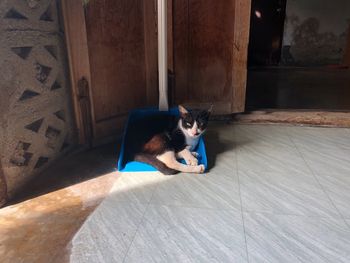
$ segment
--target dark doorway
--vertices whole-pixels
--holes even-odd
[[[350,57],[350,27],[349,20],[350,2],[346,0],[334,0],[334,2],[314,0],[305,1],[301,0],[252,0],[250,36],[248,54],[248,76],[246,98],[246,111],[265,109],[306,109],[329,110],[350,110],[350,73],[349,69]]]
[[[286,7],[286,0],[270,0],[266,1],[260,0],[252,0],[252,2],[250,36],[248,56],[248,64],[250,67],[259,66],[265,66],[278,65],[280,61],[285,17]]]

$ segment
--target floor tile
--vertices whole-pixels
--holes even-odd
[[[314,173],[319,174],[330,174],[334,173],[341,174],[350,174],[350,150],[340,149],[318,149],[304,148],[298,147],[303,157]]]
[[[208,134],[205,139],[206,150],[209,168],[211,169],[215,169],[219,166],[222,166],[219,168],[224,168],[225,166],[231,170],[236,168],[236,145],[233,139],[233,131],[232,134],[225,138],[219,138],[219,135]],[[223,130],[219,129],[221,130],[216,131],[221,135]]]
[[[249,170],[256,171],[286,171],[304,173],[310,173],[310,171],[304,160],[296,148],[292,147],[279,147],[257,146],[244,146],[237,150],[238,170],[245,171]]]
[[[208,124],[210,125],[208,129],[205,134],[205,140],[210,139],[218,141],[224,140],[222,141],[233,141],[234,137],[234,132],[235,126],[231,124],[228,124],[220,122],[221,123]]]
[[[103,263],[122,262],[136,232],[138,226],[146,209],[146,205],[131,202],[129,203],[120,202],[112,195],[105,199],[87,220],[72,240],[70,260],[71,263]]]
[[[316,150],[326,148],[334,149],[335,148],[339,148],[350,149],[350,133],[347,129],[341,128],[326,128],[304,127],[289,127],[288,132],[292,140],[297,146],[301,147],[310,148]]]
[[[123,173],[119,174],[119,177],[113,187],[111,193],[115,196],[115,200],[123,202],[134,202],[139,203],[148,204],[158,183],[166,179],[167,176],[165,176],[157,172],[136,172],[134,173]]]
[[[333,173],[331,174],[322,174],[316,175],[319,181],[334,204],[342,215],[346,218],[350,219],[350,173],[346,174],[339,174]]]
[[[210,153],[208,152],[208,156],[209,162],[208,160],[210,174],[214,173],[217,174],[223,174],[221,175],[229,174],[233,171],[235,172],[237,169],[237,164],[236,159],[237,161],[237,155],[235,151],[231,150],[232,151],[219,153],[214,156]],[[208,151],[211,150],[211,148],[208,148]]]
[[[266,125],[234,125],[234,141],[239,145],[243,146],[256,145],[272,147],[279,147],[290,146],[294,147],[294,143],[290,140],[288,132],[287,132],[289,127],[284,126]]]
[[[266,212],[277,214],[298,215],[303,215],[329,217],[341,217],[322,189],[313,175],[296,173],[280,172],[269,172],[239,171],[239,179],[243,211]]]
[[[269,214],[259,214],[245,213],[244,217],[248,251],[249,262],[288,263],[303,262],[307,263],[336,262],[350,262],[350,230],[343,221],[329,218],[302,217],[298,216],[280,216]]]
[[[238,208],[240,207],[240,202],[237,177],[235,170],[224,173],[217,173],[211,172],[207,174],[198,175],[190,174],[178,174],[173,176],[168,180],[160,183],[154,193],[151,203],[153,204],[166,205],[191,207],[210,208],[221,208],[225,209]]]
[[[171,207],[163,206],[150,206],[147,211],[128,253],[125,262],[165,262],[169,263],[174,262],[246,262],[246,249],[241,214],[239,211],[202,209]]]

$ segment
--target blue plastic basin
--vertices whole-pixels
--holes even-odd
[[[177,107],[171,109],[168,111],[160,111],[156,108],[140,109],[131,111],[128,118],[125,129],[124,128],[123,138],[122,142],[121,149],[117,166],[118,171],[123,172],[145,172],[158,171],[154,167],[145,163],[135,161],[127,160],[125,158],[124,153],[127,146],[125,143],[125,138],[128,131],[129,122],[155,114],[159,115],[160,114],[179,116],[179,112]],[[204,164],[206,171],[207,169],[207,159],[204,141],[203,138],[200,138],[196,151],[199,155],[198,160],[199,164]],[[184,160],[179,160],[183,163],[185,163]]]

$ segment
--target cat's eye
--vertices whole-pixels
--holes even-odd
[[[186,128],[188,128],[192,126],[192,125],[189,121],[185,121],[185,119],[183,123]]]

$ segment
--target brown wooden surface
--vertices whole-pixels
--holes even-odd
[[[175,99],[175,103],[196,104],[200,105],[208,103],[214,103],[214,105],[224,105],[231,104],[232,96],[232,78],[234,30],[234,16],[235,4],[234,0],[224,1],[198,0],[187,1],[185,0],[180,0],[174,2],[174,50],[175,72],[176,78]],[[219,113],[231,113],[231,107],[219,107],[226,112]],[[217,113],[218,107],[214,107]]]
[[[176,91],[173,91],[173,103],[176,104],[183,103],[188,97],[188,75],[189,45],[188,41],[189,37],[189,23],[188,18],[189,6],[187,0],[176,0],[173,5],[173,14],[174,18],[173,31],[174,62],[175,80],[175,87]]]
[[[112,134],[119,129],[118,124],[118,119],[125,116],[130,109],[144,107],[147,103],[147,96],[145,72],[145,48],[143,12],[143,1],[139,0],[107,0],[105,1],[90,1],[85,7],[87,35],[91,70],[91,79],[92,95],[94,99],[93,106],[97,125],[104,125],[101,123],[115,121],[115,126],[112,130],[101,133],[97,128],[96,138],[106,134]]]
[[[318,111],[296,110],[277,110],[271,109],[269,110],[254,111],[248,114],[237,114],[234,119],[236,121],[240,123],[249,123],[274,124],[278,124],[303,125],[316,126],[337,127],[350,128],[350,112],[336,112]]]
[[[157,16],[156,1],[143,1],[143,5],[144,9],[143,11],[144,17],[144,24],[145,62],[145,72],[147,91],[147,105],[152,106],[157,105],[158,101],[158,69],[157,48],[158,44],[157,39]]]
[[[95,140],[118,133],[122,130],[124,122],[129,110],[149,106],[156,106],[158,90],[157,63],[157,42],[156,7],[154,1],[131,0],[120,0],[90,1],[83,5],[81,0],[62,1],[68,52],[69,56],[71,79],[75,113],[79,132],[80,143],[86,143],[88,139],[84,135],[84,127],[81,110],[78,102],[77,83],[83,76],[87,79],[89,84],[94,138]]]
[[[89,83],[91,83],[90,74],[90,65],[88,53],[88,48],[86,34],[85,19],[83,7],[81,0],[62,0],[62,8],[64,21],[66,41],[68,53],[69,64],[70,68],[71,88],[72,93],[76,124],[78,131],[79,143],[84,144],[86,140],[84,132],[84,127],[82,117],[82,113],[79,106],[78,95],[78,90],[77,85],[80,78],[85,77]],[[94,122],[94,114],[92,111],[92,118]],[[91,102],[94,99],[90,97]]]
[[[233,68],[232,77],[233,75],[232,111],[233,113],[242,112],[245,110],[246,86],[247,82],[247,64],[248,44],[249,40],[250,20],[251,4],[251,0],[235,0],[236,2],[235,8],[234,31],[235,32],[234,36],[233,59]]]

